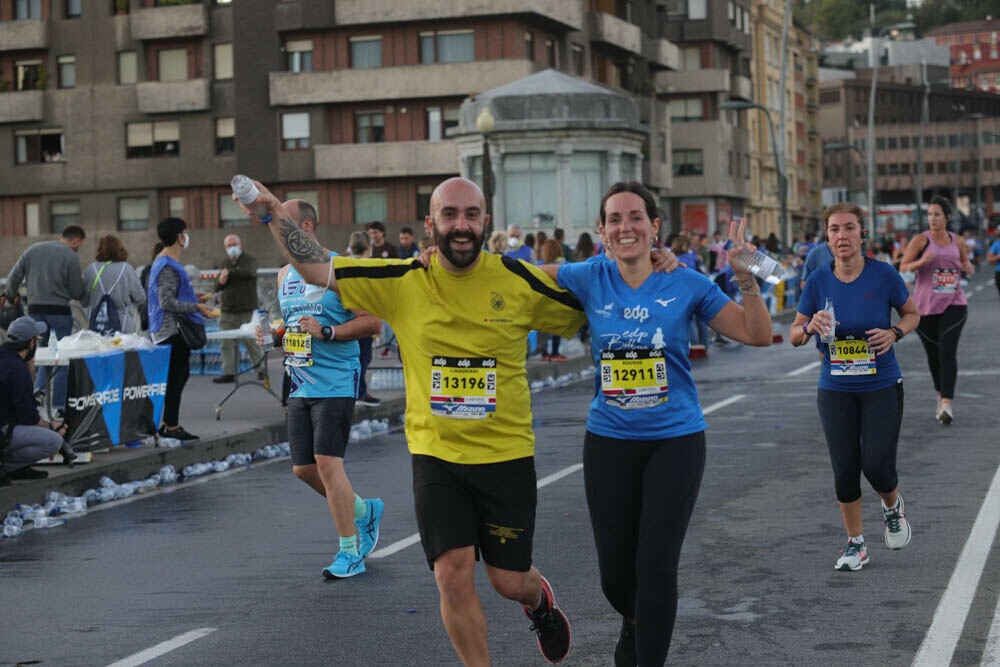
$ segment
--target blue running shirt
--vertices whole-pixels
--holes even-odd
[[[837,323],[835,334],[840,347],[833,350],[827,345],[821,346],[823,365],[819,383],[821,389],[856,392],[881,389],[894,385],[902,376],[893,348],[882,355],[876,355],[868,347],[864,332],[871,329],[888,329],[892,324],[891,310],[901,308],[910,296],[905,283],[893,266],[881,261],[866,259],[862,274],[851,283],[844,283],[834,275],[829,263],[810,274],[797,307],[798,312],[809,318],[824,307],[826,298],[832,299]]]
[[[590,326],[591,351],[597,371],[597,390],[589,411],[587,429],[596,434],[616,439],[656,440],[700,432],[706,428],[688,358],[691,319],[696,316],[710,322],[731,300],[706,276],[690,269],[679,269],[671,273],[653,273],[637,290],[628,286],[621,277],[613,260],[565,264],[558,269],[558,284],[573,293],[584,306]]]

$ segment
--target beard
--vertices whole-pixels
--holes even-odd
[[[485,231],[477,237],[471,230],[466,231],[454,230],[446,234],[441,234],[435,224],[433,239],[438,250],[455,268],[463,269],[472,265],[478,258],[485,240]],[[472,240],[472,247],[468,250],[454,250],[451,246],[452,241],[467,241]]]
[[[32,344],[25,358],[25,362],[29,362],[34,359],[36,353],[37,347],[37,342],[36,344]]]

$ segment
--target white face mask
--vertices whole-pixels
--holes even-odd
[[[226,248],[227,255],[233,259],[237,259],[241,255],[242,251],[240,246],[231,246]]]
[[[189,247],[190,241],[190,234],[186,232],[184,232],[184,241],[182,245],[182,249],[187,249]]]

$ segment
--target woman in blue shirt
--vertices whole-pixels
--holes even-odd
[[[904,503],[898,492],[896,457],[903,406],[902,376],[892,346],[919,325],[919,314],[902,278],[890,264],[866,258],[863,253],[865,239],[863,210],[853,203],[843,202],[827,208],[823,214],[833,262],[817,269],[808,277],[789,336],[793,346],[805,345],[814,334],[822,336],[834,328],[834,340],[823,348],[817,403],[834,471],[835,488],[848,541],[834,568],[846,571],[859,570],[870,561],[863,536],[860,477],[862,473],[882,499],[882,515],[885,526],[884,540],[890,549],[900,549],[910,541],[911,527],[904,515]],[[833,300],[836,323],[825,309],[826,298]],[[901,319],[892,327],[891,312],[895,308]]]
[[[725,337],[763,347],[772,342],[771,320],[752,275],[736,259],[734,266],[744,298],[744,307],[732,302],[710,279],[694,270],[655,272],[649,252],[660,226],[654,197],[638,182],[618,182],[607,191],[601,203],[599,229],[603,245],[611,249],[615,260],[542,267],[582,302],[588,316],[592,353],[598,372],[596,394],[590,406],[583,452],[585,483],[604,595],[624,619],[615,654],[615,665],[663,665],[668,653],[677,608],[677,570],[682,543],[700,485],[705,463],[705,425],[688,360],[690,323],[697,315]],[[745,220],[731,225],[729,239],[741,244],[745,231]]]

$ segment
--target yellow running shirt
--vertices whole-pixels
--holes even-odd
[[[472,271],[456,275],[445,270],[434,255],[428,270],[414,260],[353,259],[338,256],[333,259],[338,290],[345,307],[363,309],[387,321],[394,331],[400,346],[406,390],[405,428],[410,452],[464,464],[483,464],[512,460],[534,455],[534,440],[531,424],[531,401],[525,366],[528,331],[537,330],[569,337],[584,323],[585,314],[573,295],[559,287],[538,268],[519,261],[484,253]]]

